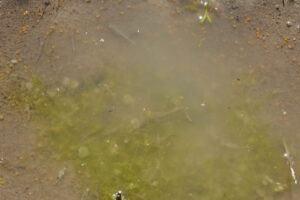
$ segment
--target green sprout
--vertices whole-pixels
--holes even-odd
[[[210,16],[209,15],[209,11],[210,5],[209,0],[207,0],[205,7],[205,11],[204,15],[200,21],[200,23],[204,23],[206,19],[207,19],[209,23],[212,23],[212,20]]]

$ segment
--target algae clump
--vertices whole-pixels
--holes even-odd
[[[213,94],[200,94],[196,92],[198,88],[188,87],[193,91],[188,91],[183,88],[169,88],[172,83],[164,84],[165,80],[150,74],[151,78],[151,84],[142,76],[138,70],[123,70],[117,67],[110,67],[97,78],[82,83],[72,91],[61,94],[53,97],[47,96],[47,88],[35,83],[30,91],[32,99],[28,99],[26,103],[32,105],[36,111],[33,123],[44,123],[41,136],[47,145],[49,152],[54,150],[53,157],[63,160],[69,160],[82,172],[79,177],[84,184],[82,188],[87,186],[91,189],[91,193],[99,198],[110,199],[112,194],[119,190],[125,191],[127,199],[202,199],[219,200],[217,199],[248,200],[266,197],[273,197],[279,191],[276,183],[280,183],[284,191],[290,187],[287,178],[289,173],[281,154],[280,143],[272,137],[270,128],[261,122],[254,110],[258,110],[260,104],[248,97],[236,95],[228,100],[221,99]],[[206,104],[201,104],[204,97]]]

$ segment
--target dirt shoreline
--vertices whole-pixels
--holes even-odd
[[[24,199],[80,199],[81,193],[72,187],[74,181],[72,177],[68,177],[59,185],[55,185],[58,168],[51,166],[46,162],[41,162],[42,158],[33,152],[36,147],[36,136],[31,132],[24,112],[19,110],[16,102],[11,100],[9,88],[14,83],[20,84],[24,79],[28,79],[36,72],[47,74],[48,70],[53,75],[57,73],[68,73],[68,69],[57,70],[45,69],[48,65],[40,66],[47,61],[40,62],[40,56],[45,55],[44,48],[47,43],[47,36],[52,33],[52,26],[59,27],[57,20],[65,12],[76,17],[78,10],[72,8],[76,4],[84,12],[89,9],[95,4],[101,9],[101,2],[78,1],[74,2],[53,0],[38,1],[2,0],[0,6],[0,113],[4,118],[0,123],[0,155],[2,159],[0,167],[0,195],[5,200]],[[267,90],[273,88],[276,99],[271,101],[268,110],[278,117],[278,122],[282,122],[278,127],[285,130],[293,130],[297,127],[300,114],[300,99],[298,95],[299,91],[297,87],[300,83],[300,48],[299,44],[300,38],[300,16],[299,12],[300,2],[286,3],[284,7],[280,0],[274,1],[269,0],[261,1],[255,0],[247,1],[239,0],[233,1],[225,0],[219,3],[222,10],[221,17],[227,17],[232,23],[233,30],[250,36],[244,39],[251,45],[256,46],[270,59],[281,56],[277,66],[266,67],[260,76],[265,82],[265,90],[257,91],[262,94]],[[103,1],[105,7],[116,6],[117,12],[128,11],[128,5],[134,5],[136,1],[129,1],[122,3]],[[173,10],[181,6],[182,2],[166,1],[171,16]],[[274,105],[288,111],[288,118],[278,111],[272,111]],[[101,14],[101,18],[110,18],[110,13]],[[98,20],[97,13],[92,13],[94,20]],[[300,138],[298,134],[297,141],[299,142]],[[296,160],[299,167],[300,162]],[[47,53],[52,56],[52,52]]]

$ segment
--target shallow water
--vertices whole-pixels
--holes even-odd
[[[76,21],[72,25],[82,27],[82,34],[74,35],[71,28],[66,28],[72,36],[68,43],[64,42],[70,35],[63,36],[57,33],[48,46],[57,45],[57,50],[47,58],[41,58],[41,62],[45,65],[49,62],[55,67],[46,76],[38,75],[24,85],[24,92],[18,98],[26,107],[33,107],[32,124],[40,128],[39,134],[41,146],[38,151],[51,153],[51,160],[70,162],[74,166],[78,179],[78,185],[87,198],[109,199],[119,190],[123,191],[127,199],[282,199],[290,192],[293,182],[285,156],[281,138],[261,116],[260,111],[269,96],[259,97],[252,91],[257,81],[250,65],[265,59],[258,53],[253,54],[258,58],[254,61],[246,55],[255,52],[255,48],[243,49],[243,35],[238,35],[232,31],[231,21],[213,15],[213,23],[198,24],[197,15],[190,13],[174,16],[154,5],[143,3],[126,18],[115,20],[114,15],[103,24],[104,29],[99,34],[97,26],[89,26]],[[62,56],[59,60],[50,56]],[[89,188],[89,194],[85,195],[86,188]],[[55,77],[46,77],[52,73]]]

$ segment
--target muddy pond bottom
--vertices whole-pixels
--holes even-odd
[[[41,152],[51,152],[52,159],[70,162],[76,169],[78,180],[78,185],[86,198],[94,197],[105,199],[113,199],[112,195],[121,189],[127,199],[245,199],[274,198],[279,197],[289,190],[291,182],[289,169],[283,156],[282,142],[273,137],[270,128],[259,119],[257,113],[260,103],[249,96],[240,94],[239,86],[232,87],[229,91],[231,95],[226,99],[217,96],[218,92],[209,92],[202,89],[196,84],[180,80],[175,75],[166,80],[161,71],[152,69],[147,72],[147,77],[143,76],[147,67],[142,68],[138,65],[129,68],[111,65],[100,73],[80,83],[67,79],[63,82],[68,90],[57,92],[45,88],[39,80],[35,78],[30,81],[31,88],[27,93],[27,103],[34,107],[36,112],[32,123],[43,124],[40,134],[41,142],[46,145],[40,148]]]
[[[36,150],[44,154],[51,155],[50,161],[62,161],[75,167],[74,174],[77,180],[75,187],[81,188],[82,200],[105,199],[114,199],[113,195],[120,189],[127,200],[171,199],[220,200],[286,199],[285,195],[290,192],[293,182],[283,146],[282,140],[260,117],[260,110],[265,100],[250,93],[248,89],[255,86],[254,68],[248,67],[264,60],[263,56],[254,49],[247,49],[237,44],[244,38],[233,38],[231,23],[214,18],[214,24],[200,26],[196,15],[189,14],[188,21],[173,18],[166,12],[156,11],[163,16],[151,14],[151,10],[145,13],[141,11],[139,19],[133,14],[134,21],[130,25],[131,20],[116,20],[103,25],[103,32],[84,25],[83,34],[74,35],[71,44],[66,48],[69,36],[55,35],[51,45],[57,45],[54,55],[61,55],[60,59],[50,59],[41,57],[41,64],[53,63],[53,77],[47,74],[45,79],[54,77],[53,85],[47,84],[39,77],[34,77],[24,85],[23,90],[15,99],[23,105],[33,110],[32,122],[34,127],[39,127],[40,147]],[[64,175],[70,169],[62,167],[58,174],[57,185],[64,181]],[[58,81],[56,79],[60,72],[71,72],[69,77],[65,77]],[[90,74],[76,80],[76,75],[88,73]],[[81,71],[75,71],[74,66],[79,66]],[[146,19],[157,19],[156,23]]]

